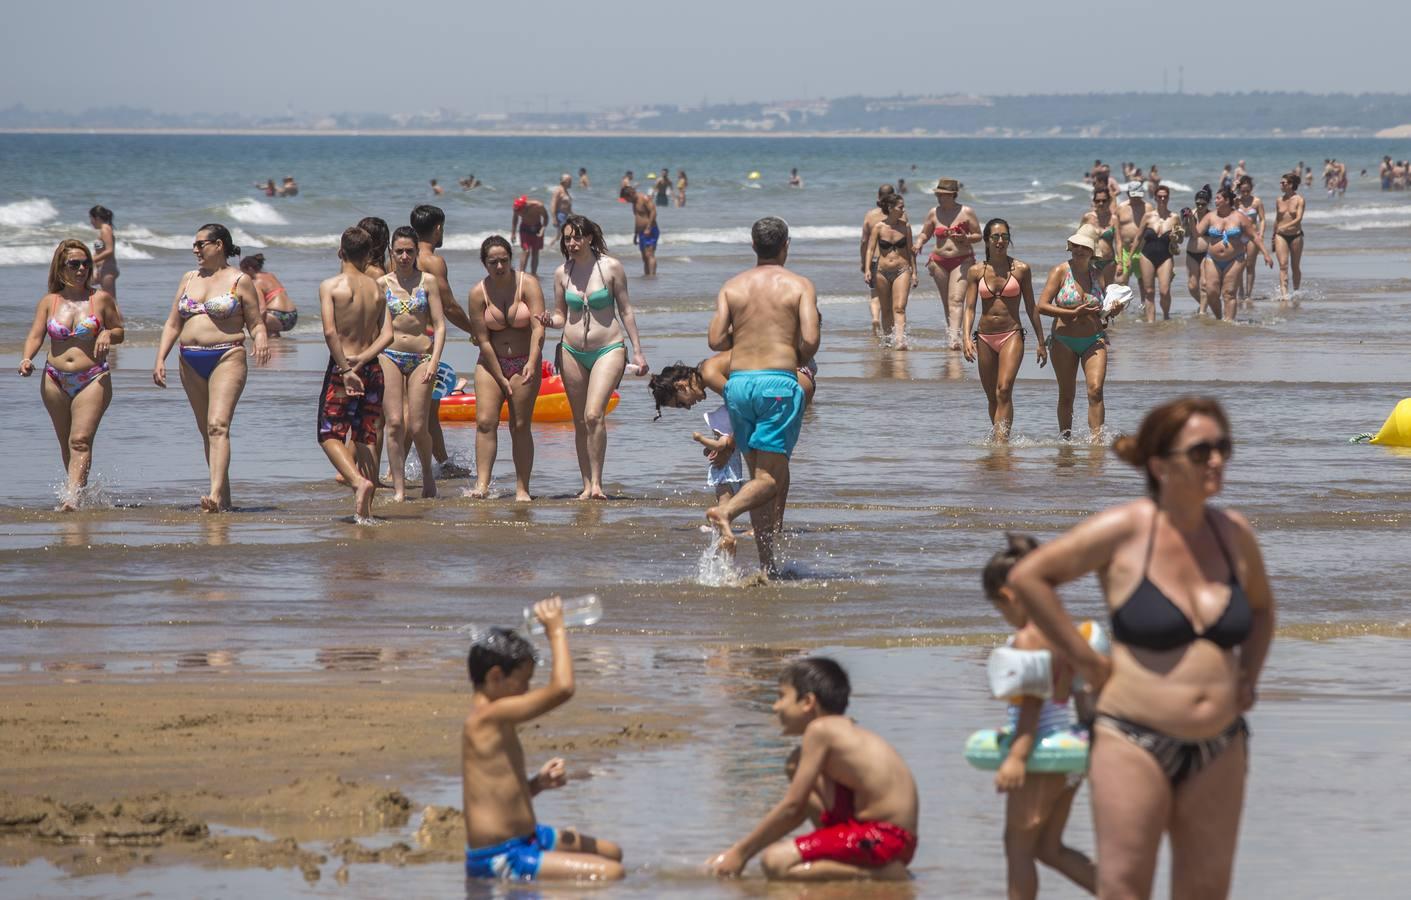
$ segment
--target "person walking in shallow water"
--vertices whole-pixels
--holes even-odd
[[[934,236],[937,248],[931,253],[927,267],[937,287],[946,323],[950,350],[963,349],[960,332],[968,266],[975,262],[974,245],[981,240],[980,223],[974,210],[957,202],[959,183],[954,179],[941,178],[934,189],[937,205],[927,214],[912,254],[919,257],[926,243]]]
[[[1281,301],[1288,301],[1291,291],[1297,291],[1301,284],[1301,260],[1304,244],[1302,225],[1304,214],[1304,199],[1298,195],[1299,179],[1295,173],[1288,173],[1281,178],[1281,195],[1277,202],[1275,230],[1275,247],[1279,262],[1280,295]]]
[[[113,212],[100,204],[90,208],[89,214],[90,224],[99,231],[99,238],[93,245],[93,277],[101,289],[116,299],[116,281],[120,273],[116,261],[116,240],[113,228]]]
[[[789,248],[788,225],[781,218],[767,217],[754,222],[751,232],[756,266],[727,280],[717,297],[716,310],[709,327],[709,346],[716,351],[731,349],[730,375],[724,394],[736,445],[744,452],[752,478],[733,497],[705,513],[709,523],[719,531],[721,552],[733,556],[736,542],[730,523],[739,513],[750,512],[762,570],[771,574],[776,571],[774,549],[778,518],[773,498],[789,481],[789,461],[802,424],[804,397],[796,372],[801,362],[813,358],[819,348],[820,324],[813,282],[785,268]]]
[[[113,397],[107,357],[111,346],[124,341],[125,329],[114,298],[108,292],[88,286],[95,259],[81,241],[71,239],[60,242],[53,255],[48,277],[48,291],[38,303],[17,372],[27,378],[36,370],[32,362],[47,335],[51,344],[40,385],[41,397],[57,435],[67,478],[58,509],[65,512],[77,509],[91,469],[93,444],[99,424]]]
[[[1113,443],[1114,453],[1144,474],[1147,496],[1100,512],[1022,558],[1008,575],[1007,586],[1045,637],[1098,695],[1090,765],[1099,897],[1134,898],[1151,896],[1160,844],[1170,838],[1170,897],[1217,900],[1229,894],[1249,763],[1246,714],[1256,703],[1258,683],[1275,628],[1275,602],[1254,531],[1243,515],[1209,506],[1220,490],[1234,448],[1228,418],[1218,402],[1206,397],[1186,397],[1160,405],[1145,416],[1135,437],[1123,436]],[[1077,631],[1056,590],[1095,571],[1111,614],[1112,656],[1098,655]]]
[[[260,316],[258,295],[251,279],[227,261],[241,253],[225,226],[213,223],[200,228],[191,247],[199,268],[184,275],[161,335],[152,378],[157,387],[166,388],[166,358],[179,339],[180,377],[202,438],[210,475],[210,491],[199,499],[201,508],[209,513],[232,509],[229,475],[231,452],[230,427],[248,376],[243,330],[255,340],[254,356],[257,366],[267,363],[270,355],[267,330]]]

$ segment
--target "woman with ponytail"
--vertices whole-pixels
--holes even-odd
[[[1169,836],[1172,857],[1170,894],[1174,897],[1224,898],[1229,894],[1248,765],[1248,728],[1243,715],[1251,709],[1274,628],[1274,600],[1255,534],[1245,517],[1207,504],[1223,487],[1224,470],[1234,451],[1227,414],[1212,397],[1185,397],[1158,406],[1145,417],[1135,437],[1121,436],[1112,447],[1119,457],[1143,473],[1147,496],[1096,514],[1018,561],[1005,582],[1036,627],[1098,694],[1090,764],[1100,897],[1150,897],[1162,836]],[[1055,589],[1095,571],[1111,614],[1112,656],[1102,657],[1077,632]]]

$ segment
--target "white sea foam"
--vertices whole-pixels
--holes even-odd
[[[131,226],[121,229],[122,237],[133,244],[172,250],[184,250],[190,247],[193,237],[189,235],[160,235],[144,227],[138,226]]]
[[[1366,219],[1396,217],[1397,219],[1411,217],[1411,205],[1360,205],[1358,206],[1336,206],[1328,208],[1306,208],[1304,219],[1310,221],[1343,222],[1359,222]]]
[[[1403,229],[1411,227],[1411,217],[1393,219],[1366,219],[1354,222],[1334,223],[1327,227],[1339,231],[1358,232],[1366,230],[1391,229]]]
[[[34,198],[0,205],[0,225],[18,228],[40,225],[57,217],[59,213],[47,198]]]
[[[51,246],[18,245],[20,246],[6,246],[0,247],[0,266],[37,265],[48,265],[51,261],[55,249]]]
[[[1188,185],[1176,181],[1163,178],[1160,182],[1161,185],[1169,188],[1173,194],[1187,193],[1194,194],[1195,189]]]
[[[120,240],[116,243],[115,256],[121,260],[150,260],[154,258],[151,254],[141,250],[126,241]]]
[[[243,224],[254,225],[285,225],[289,222],[271,205],[252,198],[248,198],[227,204],[221,208],[225,214],[234,220]]]

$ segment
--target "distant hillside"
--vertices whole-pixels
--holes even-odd
[[[32,110],[20,104],[0,111],[0,129],[141,129],[357,131],[437,130],[454,131],[593,131],[609,133],[655,132],[905,134],[961,136],[1329,136],[1372,136],[1384,131],[1390,137],[1411,126],[1411,94],[1322,95],[1258,92],[1241,94],[1086,94],[1082,95],[857,97],[693,106],[659,105],[577,113],[466,114],[445,109],[413,114],[336,113],[257,116],[158,113],[130,107],[92,109],[79,113]]]

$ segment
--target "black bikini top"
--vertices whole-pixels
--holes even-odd
[[[1252,614],[1247,595],[1236,577],[1234,564],[1216,527],[1207,514],[1207,522],[1225,559],[1229,572],[1230,599],[1222,615],[1203,632],[1197,633],[1190,620],[1147,576],[1154,545],[1157,521],[1154,516],[1144,564],[1142,580],[1126,601],[1111,614],[1112,634],[1117,641],[1134,647],[1158,651],[1170,650],[1189,645],[1198,639],[1208,640],[1223,649],[1231,649],[1245,642],[1252,628]]]
[[[905,234],[893,241],[888,241],[879,237],[878,242],[878,249],[881,254],[901,251],[908,246]]]

